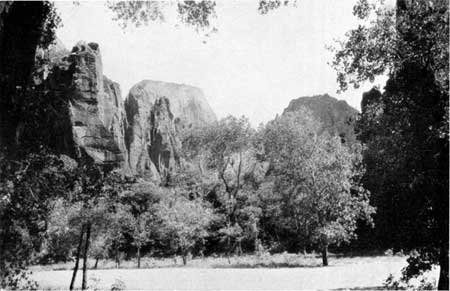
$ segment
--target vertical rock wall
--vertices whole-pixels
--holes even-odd
[[[125,117],[123,109],[119,85],[105,77],[103,73],[101,55],[98,45],[94,43],[79,42],[68,56],[64,57],[53,69],[49,77],[49,82],[56,93],[56,98],[67,100],[67,107],[70,123],[70,127],[76,158],[87,158],[98,164],[113,167],[119,166],[128,169],[124,139]],[[69,151],[71,149],[61,149]]]
[[[181,155],[180,131],[193,126],[199,126],[216,121],[216,117],[199,88],[163,82],[144,81],[132,88],[123,103],[119,85],[103,75],[102,61],[99,46],[95,43],[79,42],[69,54],[62,46],[57,44],[46,52],[38,53],[50,61],[50,65],[36,75],[38,82],[49,87],[49,95],[52,100],[60,100],[57,106],[59,113],[57,120],[51,121],[49,125],[52,138],[52,147],[79,160],[87,159],[91,162],[111,168],[121,167],[125,173],[129,173],[158,181],[180,165]]]

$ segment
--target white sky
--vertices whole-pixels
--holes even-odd
[[[219,118],[230,114],[237,116],[244,115],[250,118],[253,125],[271,120],[287,106],[290,100],[303,96],[326,93],[346,101],[355,108],[359,109],[362,92],[374,85],[368,84],[359,90],[350,90],[341,94],[337,94],[336,74],[327,62],[331,60],[331,53],[324,48],[333,43],[333,39],[342,38],[345,32],[356,26],[356,18],[351,14],[355,0],[297,0],[297,7],[281,8],[266,15],[260,15],[257,11],[258,1],[228,1],[219,2],[216,9],[218,17],[217,22],[218,33],[207,38],[184,26],[175,27],[175,21],[169,21],[162,24],[154,23],[138,29],[132,28],[122,30],[116,22],[112,21],[112,14],[106,7],[105,2],[81,2],[78,6],[68,2],[55,2],[63,22],[63,27],[58,30],[57,35],[69,50],[79,40],[99,43],[102,55],[104,74],[121,85],[123,99],[132,86],[143,79],[148,79],[187,84],[199,87],[203,90],[210,104]]]

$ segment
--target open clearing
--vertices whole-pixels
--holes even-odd
[[[401,270],[406,264],[406,257],[357,257],[353,258],[331,259],[329,267],[269,268],[208,268],[188,267],[139,269],[115,269],[89,270],[89,288],[110,289],[112,284],[118,279],[124,283],[126,289],[180,290],[231,290],[281,290],[304,289],[369,289],[380,288],[389,274],[399,275]],[[49,271],[38,271],[34,270],[33,277],[39,284],[40,288],[47,289],[67,289],[72,275],[71,270]],[[438,269],[436,268],[427,275],[432,278],[437,279]],[[81,285],[81,271],[77,277],[77,286]]]

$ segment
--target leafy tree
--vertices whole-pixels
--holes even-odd
[[[161,197],[165,194],[163,190],[155,186],[154,184],[146,182],[139,182],[132,185],[130,189],[120,194],[120,203],[128,206],[128,211],[131,216],[129,222],[128,231],[132,238],[132,244],[137,250],[137,261],[138,268],[140,268],[141,258],[141,248],[151,241],[154,236],[153,232],[155,217],[155,205],[160,201]]]
[[[193,250],[195,244],[201,242],[208,234],[207,229],[214,218],[212,210],[200,200],[196,199],[190,200],[183,196],[174,194],[166,197],[157,204],[156,215],[160,221],[159,229],[161,236],[169,242],[172,249],[175,253],[180,253],[183,259],[183,264],[186,264],[189,253]]]
[[[43,247],[39,255],[39,260],[41,263],[64,262],[69,261],[73,257],[74,249],[73,241],[77,238],[79,231],[78,227],[73,227],[70,222],[72,217],[78,215],[78,209],[68,206],[65,198],[61,198],[55,200],[52,204],[52,209],[49,215],[47,224],[48,224],[44,238]]]
[[[399,1],[393,10],[361,0],[355,7],[354,14],[361,19],[362,23],[359,27],[348,32],[346,39],[340,42],[335,50],[333,65],[337,71],[341,88],[345,89],[349,83],[358,86],[362,81],[371,80],[376,76],[385,73],[389,78],[384,93],[373,91],[363,97],[360,127],[360,139],[368,145],[364,155],[365,162],[368,166],[367,174],[364,179],[369,190],[374,194],[375,202],[380,214],[376,219],[380,227],[378,233],[384,231],[394,239],[389,240],[394,246],[408,249],[417,248],[420,254],[417,258],[435,258],[423,264],[409,264],[418,274],[430,268],[433,263],[439,263],[441,271],[437,289],[448,289],[448,200],[449,196],[448,179],[448,71],[448,43],[449,21],[448,4],[443,1]]]
[[[150,241],[152,232],[151,229],[151,223],[153,222],[154,218],[149,212],[145,212],[145,213],[137,215],[133,222],[133,231],[132,229],[133,244],[137,250],[137,257],[138,261],[137,265],[139,269],[141,265],[141,249],[144,245]]]
[[[189,27],[193,27],[197,31],[211,29],[210,32],[214,32],[218,29],[214,27],[211,28],[211,20],[216,17],[215,11],[216,1],[176,1],[172,2],[152,1],[109,1],[106,6],[112,11],[114,15],[113,19],[119,22],[122,28],[126,28],[130,24],[138,27],[143,25],[147,25],[151,22],[157,21],[162,22],[166,20],[167,8],[170,8],[176,5],[176,11],[180,22]]]
[[[354,238],[358,220],[371,221],[371,215],[375,210],[369,205],[368,194],[359,183],[359,178],[361,174],[361,156],[357,148],[351,150],[340,142],[339,137],[331,137],[325,133],[318,135],[317,130],[317,123],[313,119],[308,111],[304,110],[297,113],[286,114],[270,123],[266,127],[264,148],[273,166],[271,174],[275,177],[275,190],[282,195],[286,216],[291,217],[293,226],[296,231],[303,239],[307,239],[319,246],[322,252],[323,265],[328,265],[327,251],[329,245],[339,244]]]
[[[73,185],[73,179],[70,162],[65,163],[63,158],[42,151],[38,153],[25,153],[22,159],[18,160],[5,157],[0,157],[0,281],[1,286],[11,288],[15,287],[6,285],[11,283],[10,278],[15,275],[15,270],[23,270],[30,262],[32,255],[38,252],[42,246],[41,242],[46,230],[52,200],[58,197],[64,197]]]
[[[134,1],[108,1],[107,6],[114,14],[113,19],[119,22],[124,29],[130,24],[137,27],[148,24],[153,21],[159,21],[161,22],[166,20],[167,8],[172,7],[176,4],[179,21],[189,27],[193,27],[197,32],[207,30],[206,37],[213,33],[217,32],[217,28],[212,23],[217,16],[216,11],[216,1],[204,0],[195,1],[191,0],[167,2],[155,1]],[[283,6],[288,6],[289,4],[296,5],[296,0],[292,1],[288,0],[259,0],[257,9],[260,14],[266,14],[273,10]]]
[[[218,207],[222,209],[225,220],[224,223],[224,229],[218,232],[228,237],[225,240],[227,244],[228,254],[231,250],[231,237],[225,234],[237,233],[231,229],[236,228],[239,223],[237,220],[236,212],[238,205],[237,199],[240,192],[248,181],[256,166],[255,153],[252,143],[254,132],[247,118],[243,117],[237,118],[230,116],[221,120],[216,124],[203,128],[197,129],[186,135],[183,141],[183,147],[192,155],[201,152],[206,156],[207,167],[214,170],[217,176],[217,182],[219,187],[214,192],[216,195],[215,201]],[[224,192],[224,196],[219,194]]]
[[[16,152],[16,147],[20,146],[20,134],[26,127],[23,120],[35,115],[30,111],[28,102],[33,101],[37,103],[41,101],[43,96],[31,81],[32,72],[35,66],[35,54],[38,47],[46,47],[54,40],[56,28],[60,25],[61,20],[57,14],[53,4],[47,1],[25,2],[13,2],[2,3],[2,22],[0,26],[0,90],[1,94],[0,103],[0,150],[5,151]],[[36,150],[40,146],[36,141],[33,145]]]
[[[87,164],[77,167],[77,184],[70,198],[67,202],[78,209],[77,215],[72,218],[71,224],[78,227],[80,230],[79,240],[76,252],[76,260],[72,278],[69,289],[73,289],[79,265],[79,260],[82,253],[83,257],[83,272],[82,289],[87,289],[87,261],[91,237],[99,234],[106,229],[108,243],[114,245],[114,250],[118,249],[117,244],[119,244],[122,237],[120,230],[123,225],[127,225],[129,218],[127,210],[124,206],[117,203],[119,194],[130,183],[118,172],[114,171],[106,174],[101,167],[93,164]]]

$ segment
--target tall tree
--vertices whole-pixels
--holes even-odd
[[[213,169],[217,175],[218,187],[216,193],[219,193],[221,188],[225,195],[218,200],[222,206],[225,218],[224,228],[219,232],[225,236],[228,252],[231,252],[231,243],[232,239],[240,236],[242,228],[237,220],[237,198],[244,185],[246,182],[246,178],[254,168],[253,158],[255,154],[252,145],[252,138],[254,131],[251,127],[248,119],[244,117],[238,118],[232,116],[228,116],[217,123],[201,129],[196,129],[184,138],[183,145],[188,151],[196,153],[201,152],[206,155],[207,162],[207,166]]]
[[[16,145],[21,129],[19,125],[21,120],[26,113],[27,103],[26,96],[33,95],[35,91],[31,83],[31,74],[35,64],[35,54],[38,46],[46,47],[54,40],[56,27],[60,24],[60,19],[57,14],[52,3],[46,1],[26,2],[6,1],[1,3],[0,8],[0,117],[0,148],[4,150]]]
[[[8,157],[0,157],[0,278],[0,287],[5,288],[25,288],[17,286],[9,286],[11,276],[15,276],[15,271],[23,270],[28,265],[33,254],[39,252],[48,223],[48,219],[53,199],[60,197],[66,197],[66,193],[71,191],[75,177],[71,173],[71,163],[65,163],[63,158],[44,152],[25,154],[19,161]]]
[[[313,119],[308,111],[304,110],[294,113],[290,113],[276,119],[267,125],[264,137],[264,148],[272,165],[271,173],[275,178],[275,186],[274,191],[281,193],[286,217],[291,217],[291,222],[298,236],[308,240],[318,246],[322,253],[323,266],[328,265],[328,246],[348,241],[356,236],[355,232],[358,220],[365,220],[371,223],[371,215],[375,210],[369,205],[368,192],[358,183],[361,176],[361,156],[356,144],[353,150],[342,144],[338,137],[332,137],[325,133],[319,134],[317,122]]]
[[[439,289],[448,289],[448,242],[449,237],[448,204],[449,199],[448,128],[449,115],[448,84],[449,71],[448,66],[449,19],[448,4],[444,1],[397,1],[397,6],[393,9],[370,4],[367,0],[362,0],[355,6],[354,13],[364,22],[358,28],[350,31],[346,39],[337,45],[333,65],[337,71],[341,88],[345,89],[349,83],[358,86],[362,81],[371,80],[376,76],[385,73],[389,78],[383,93],[374,91],[366,95],[362,104],[363,113],[360,123],[360,138],[369,145],[365,155],[365,161],[368,165],[368,171],[365,178],[367,187],[374,195],[380,215],[394,215],[390,218],[377,217],[391,233],[399,232],[391,242],[395,245],[408,249],[417,248],[420,254],[416,261],[422,260],[422,264],[410,264],[405,273],[411,276],[419,274],[430,268],[433,263],[439,263],[440,267]]]

